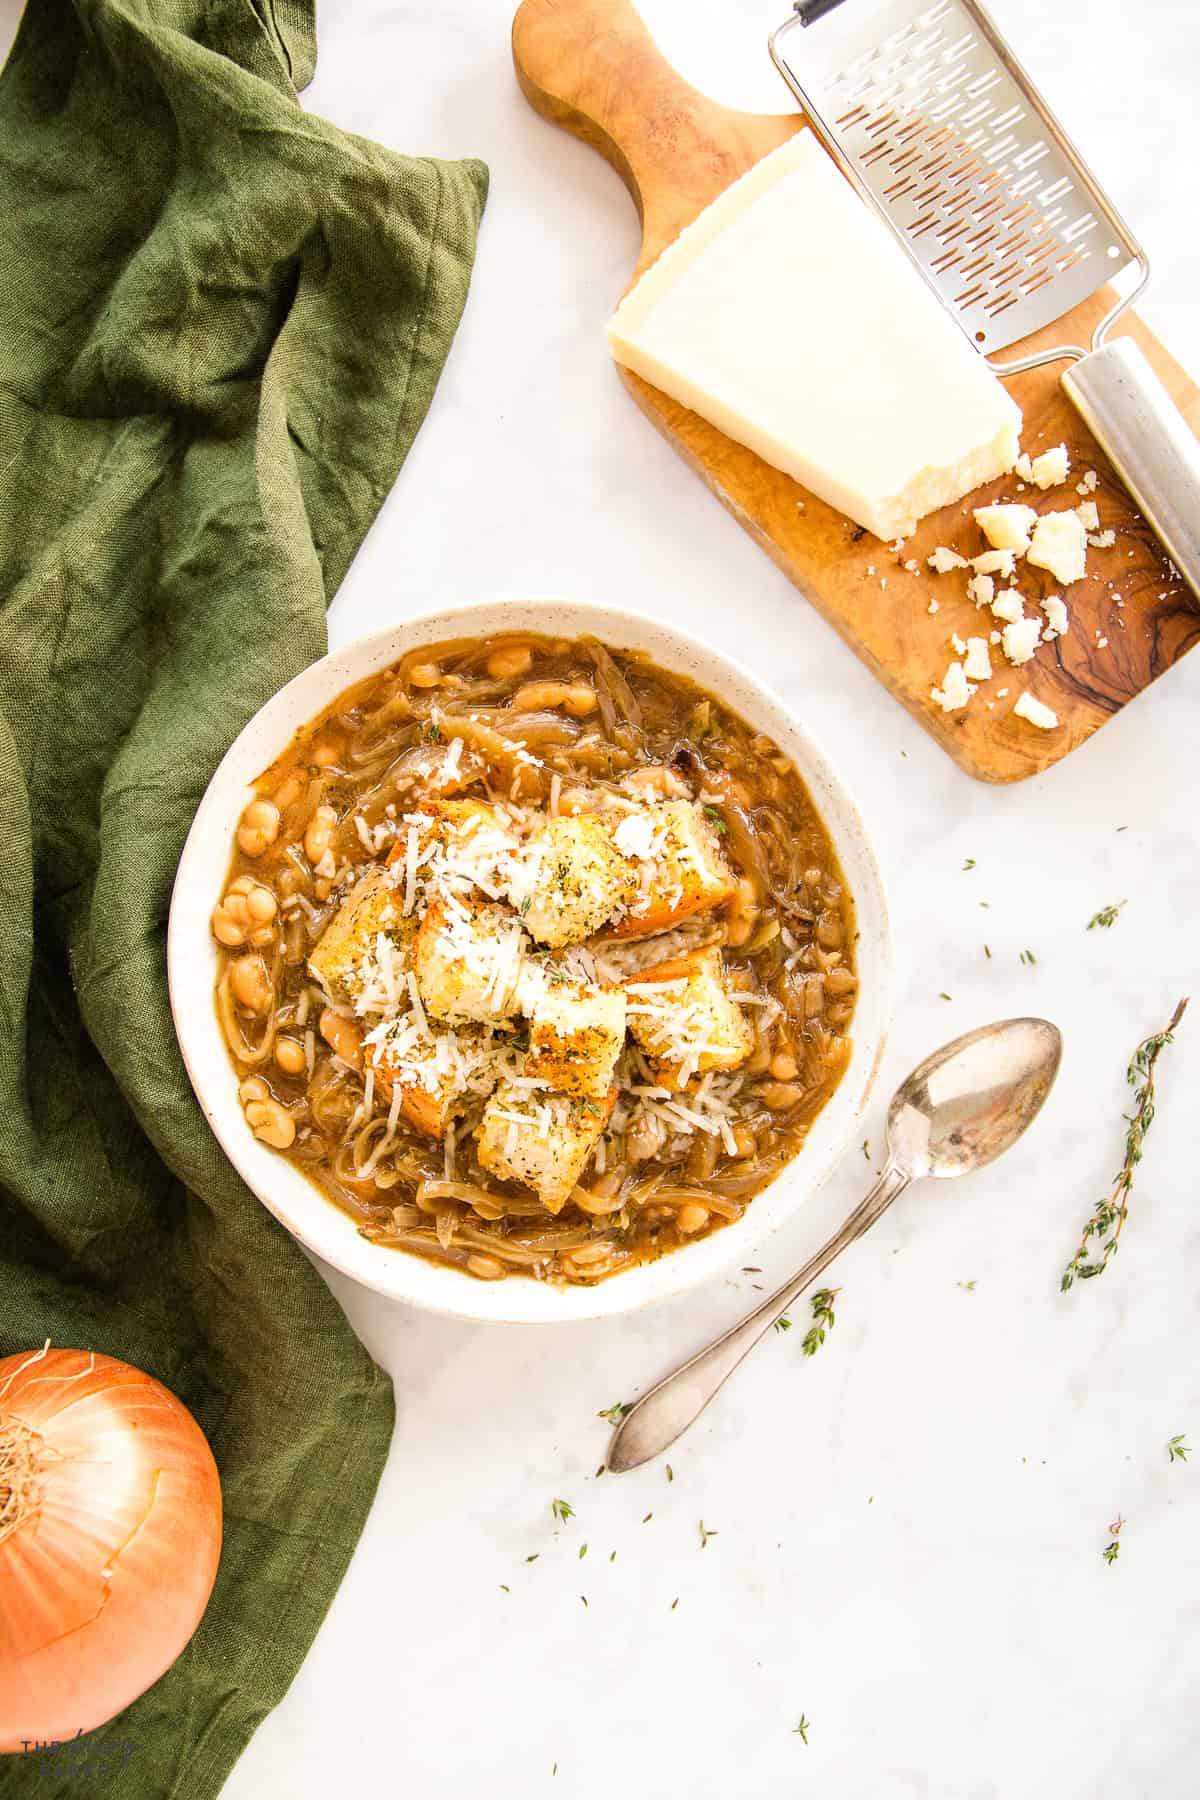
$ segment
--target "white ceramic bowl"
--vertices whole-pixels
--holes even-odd
[[[217,769],[196,814],[176,875],[168,933],[169,984],[176,1030],[192,1084],[211,1127],[238,1172],[274,1215],[311,1252],[373,1290],[436,1311],[473,1319],[529,1323],[568,1321],[616,1314],[665,1299],[748,1259],[753,1244],[800,1208],[854,1139],[879,1066],[887,1028],[890,954],[885,902],[880,874],[856,808],[819,749],[783,705],[746,670],[672,626],[621,611],[568,603],[510,601],[450,609],[413,618],[331,653],[286,685],[244,728]],[[384,668],[418,645],[461,636],[485,636],[519,626],[558,635],[594,634],[610,645],[642,649],[663,667],[688,675],[770,735],[794,761],[829,831],[856,903],[860,982],[850,1066],[795,1159],[753,1200],[743,1219],[675,1252],[595,1286],[559,1288],[517,1277],[489,1284],[407,1253],[375,1247],[295,1166],[257,1140],[245,1124],[214,1004],[217,958],[208,920],[223,891],[237,822],[255,780],[303,726],[345,689]]]

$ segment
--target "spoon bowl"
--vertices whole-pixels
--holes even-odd
[[[977,1029],[950,1042],[921,1063],[902,1084],[889,1105],[887,1128],[889,1157],[913,1179],[957,1177],[987,1165],[1016,1142],[1036,1117],[1057,1075],[1062,1053],[1062,1036],[1054,1025],[1041,1018],[1016,1018]]]

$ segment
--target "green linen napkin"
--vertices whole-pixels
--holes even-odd
[[[324,611],[423,420],[463,308],[488,174],[481,164],[406,159],[304,114],[295,97],[315,59],[311,0],[33,0],[0,83],[0,1356],[50,1340],[109,1352],[154,1373],[192,1407],[214,1448],[223,1476],[226,1538],[216,1592],[196,1638],[175,1667],[112,1725],[64,1750],[0,1758],[0,1796],[210,1797],[300,1664],[351,1557],[388,1451],[392,1394],[306,1258],[235,1176],[200,1117],[177,1051],[167,1001],[163,938],[173,875],[191,817],[216,762],[249,715],[326,647]]]

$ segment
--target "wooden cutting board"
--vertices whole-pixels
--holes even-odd
[[[1200,607],[1166,563],[1153,536],[1058,384],[1063,362],[1017,376],[1008,384],[1024,415],[1023,447],[1032,454],[1065,441],[1073,470],[1066,487],[1018,493],[1012,476],[931,517],[896,553],[695,414],[623,368],[619,372],[642,410],[737,519],[906,708],[971,776],[994,782],[1016,781],[1046,768],[1079,744],[1179,658],[1200,637]],[[728,185],[806,124],[801,113],[767,116],[729,110],[692,88],[668,65],[627,0],[523,0],[513,26],[514,63],[522,90],[537,112],[589,143],[617,169],[639,209],[644,237],[633,279]],[[996,653],[998,673],[961,712],[945,715],[929,696],[954,654],[949,636],[977,634],[993,622],[967,599],[963,571],[937,577],[924,560],[938,543],[972,556],[986,548],[969,509],[1005,495],[1048,511],[1079,503],[1074,486],[1088,468],[1097,470],[1100,524],[1117,532],[1113,549],[1089,551],[1087,577],[1064,592],[1072,613],[1070,633],[1039,648],[1035,662],[1011,670]],[[1118,331],[1135,337],[1193,427],[1200,432],[1200,391],[1141,321],[1127,313]],[[1063,342],[1086,342],[1111,301],[1102,293],[1006,355]],[[1061,726],[1045,733],[1010,714],[1023,686],[1056,711]],[[1030,597],[1056,590],[1046,573],[1019,564],[1017,580]],[[596,318],[596,349],[603,354],[602,318]]]

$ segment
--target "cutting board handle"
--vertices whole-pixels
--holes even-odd
[[[716,103],[686,82],[664,58],[629,0],[524,0],[515,16],[512,35],[514,65],[521,89],[534,110],[598,150],[620,174],[638,207],[643,229],[643,267],[715,196],[762,156],[792,135],[802,122],[799,114],[772,116],[739,112]]]

